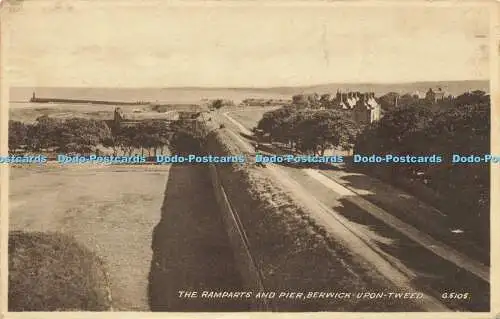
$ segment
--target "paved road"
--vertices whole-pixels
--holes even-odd
[[[279,181],[295,194],[296,198],[318,216],[327,221],[332,231],[350,244],[351,249],[361,255],[394,283],[400,286],[422,286],[422,282],[430,282],[431,290],[441,291],[447,285],[436,283],[463,278],[464,289],[471,285],[481,286],[477,289],[484,294],[478,298],[472,308],[485,307],[488,291],[489,271],[488,267],[454,250],[415,228],[403,222],[360,196],[355,192],[327,177],[316,170],[308,169],[298,170],[275,165],[267,165],[269,171]],[[245,134],[252,133],[226,113],[222,115],[230,127]],[[249,153],[254,151],[247,141],[238,134],[233,132],[233,136]],[[438,301],[428,295],[428,309],[440,308]],[[427,262],[431,267],[423,265],[414,266],[416,258]],[[445,274],[446,271],[458,274],[454,277]],[[339,231],[341,224],[345,227],[344,231]],[[307,191],[314,189],[314,193]]]
[[[349,227],[348,223],[339,215],[320,202],[298,183],[287,175],[281,168],[273,164],[266,164],[267,169],[275,179],[277,181],[294,196],[298,203],[304,205],[306,209],[322,220],[332,233],[339,239],[354,253],[361,256],[375,267],[384,277],[388,279],[397,287],[399,287],[405,291],[414,291],[410,284],[411,280],[407,275],[396,268],[388,261],[355,231]],[[425,308],[430,311],[445,311],[449,310],[438,301],[432,297],[426,296],[423,303]],[[242,148],[249,152],[253,152],[253,147],[236,133],[229,131],[236,141],[238,141]]]

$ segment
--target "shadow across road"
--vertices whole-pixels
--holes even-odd
[[[449,307],[456,310],[478,312],[488,312],[490,308],[490,287],[488,283],[431,252],[364,211],[346,198],[338,199],[340,205],[335,205],[332,209],[350,221],[352,226],[363,230],[367,240],[379,248],[391,263],[396,262],[413,276],[412,285],[420,291],[424,291],[429,293]],[[462,294],[462,298],[442,299],[442,293]]]
[[[356,171],[350,170],[344,172],[324,171],[325,175],[331,178],[348,188],[361,191],[361,197],[392,214],[399,219],[427,233],[438,240],[459,250],[486,265],[490,264],[489,224],[483,223],[474,215],[462,208],[457,203],[451,202],[446,203],[447,207],[441,207],[437,204],[433,207],[442,208],[440,212],[446,212],[447,216],[439,212],[428,204],[425,204],[415,196],[408,196],[413,192],[405,192],[403,187],[398,189],[378,179],[365,175],[362,170]],[[421,193],[425,191],[433,192],[431,188],[427,189],[423,186],[419,186],[417,181],[414,186]],[[450,231],[457,228],[463,230],[464,234],[455,234]],[[397,187],[398,183],[394,176],[393,182]],[[372,194],[362,194],[367,191]]]
[[[153,232],[152,244],[153,256],[149,278],[149,303],[152,311],[187,312],[203,312],[248,311],[249,306],[245,300],[237,298],[200,298],[203,291],[225,291],[232,292],[243,291],[241,278],[235,266],[233,252],[215,199],[207,165],[173,165],[170,171],[166,187],[164,203],[161,209],[161,219]],[[179,291],[197,291],[199,298],[184,298],[179,297]]]

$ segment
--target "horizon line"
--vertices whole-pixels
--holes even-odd
[[[293,89],[310,88],[318,86],[339,85],[394,85],[417,84],[429,83],[452,82],[489,82],[492,80],[488,79],[477,79],[455,80],[431,80],[427,81],[425,80],[411,81],[389,82],[331,82],[325,83],[296,85],[290,86],[285,85],[281,86],[264,86],[260,87],[252,86],[10,86],[9,89],[16,88],[66,88],[70,89],[74,88],[89,89],[149,89],[147,88],[156,89],[258,89]]]

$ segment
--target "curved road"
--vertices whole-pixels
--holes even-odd
[[[481,290],[489,289],[489,268],[438,241],[427,234],[404,222],[360,196],[356,192],[327,177],[317,170],[311,169],[296,170],[311,180],[311,183],[303,177],[299,177],[297,173],[278,165],[266,164],[268,172],[288,190],[293,194],[298,201],[308,208],[311,213],[328,225],[332,233],[344,241],[346,246],[372,264],[382,274],[396,285],[407,290],[415,290],[410,287],[420,288],[419,282],[427,281],[434,275],[425,267],[413,267],[409,266],[408,258],[401,253],[393,250],[415,245],[415,255],[420,255],[431,263],[455,272],[466,278],[465,282],[474,284],[481,281]],[[253,154],[254,150],[250,143],[234,131],[248,135],[253,133],[225,112],[219,120],[230,124],[231,134],[245,150]],[[350,215],[337,212],[336,207],[346,206],[346,202],[362,214],[369,214],[376,222],[370,220],[370,224],[357,221],[353,222]],[[431,295],[427,295],[425,306],[429,311],[444,311],[449,308]],[[380,243],[392,239],[391,249]],[[392,228],[397,234],[386,231],[385,227]],[[314,195],[307,189],[315,189]],[[325,191],[317,191],[319,186]],[[431,294],[435,296],[442,291]],[[480,302],[484,306],[484,298]],[[430,290],[440,290],[432,287]],[[361,218],[366,221],[368,217]],[[459,269],[466,270],[461,273]],[[333,203],[333,208],[329,207]]]

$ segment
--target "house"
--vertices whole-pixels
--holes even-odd
[[[426,100],[433,103],[436,103],[443,100],[448,96],[445,92],[440,86],[436,91],[432,90],[430,87],[425,96],[425,98]]]
[[[375,122],[380,119],[381,112],[381,108],[379,104],[375,99],[374,93],[365,93],[360,95],[353,109],[354,115],[354,120],[358,123],[363,124],[367,124]]]
[[[381,115],[381,105],[376,101],[374,92],[365,93],[357,92],[343,92],[337,91],[336,96],[332,102],[333,109],[334,108],[342,110],[352,112],[353,118],[357,123],[363,123],[361,124],[371,123],[379,120]]]

